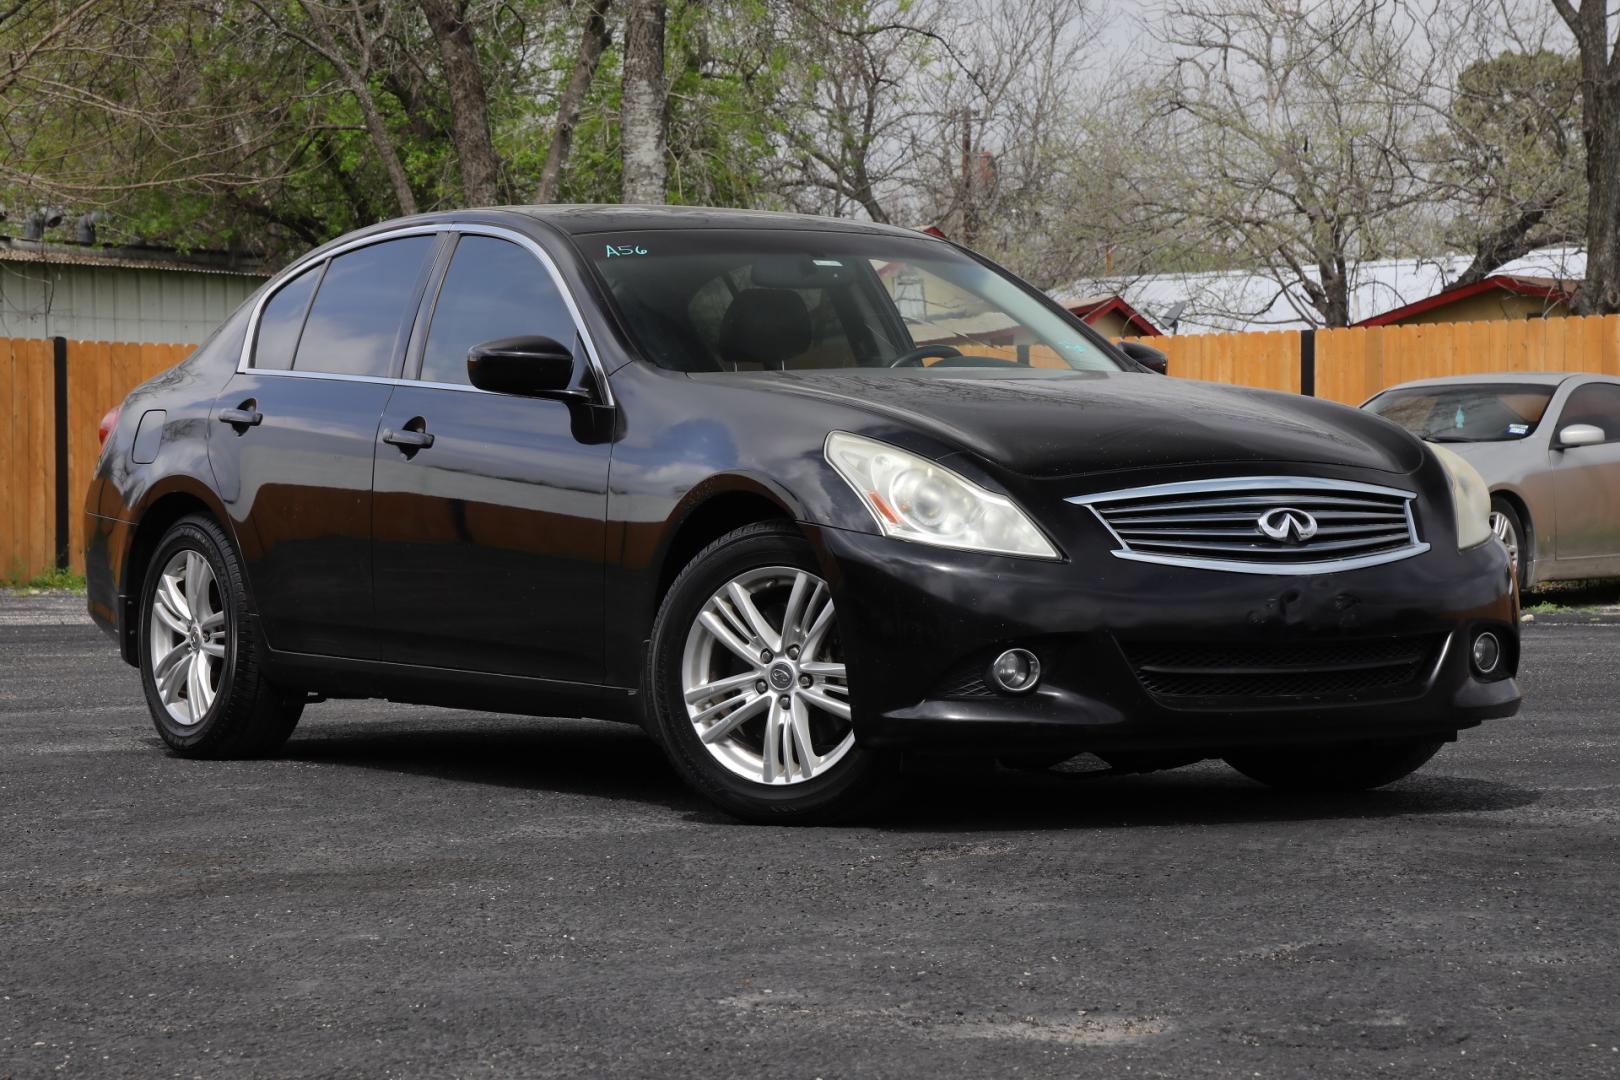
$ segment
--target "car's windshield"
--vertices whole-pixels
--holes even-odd
[[[1480,442],[1524,439],[1536,429],[1552,396],[1552,387],[1526,384],[1479,384],[1418,387],[1390,390],[1370,400],[1365,407],[1427,440],[1441,442]]]
[[[578,237],[646,358],[663,367],[690,372],[872,368],[927,370],[969,367],[1119,371],[1122,365],[1062,317],[1013,281],[942,243],[919,238],[809,231],[665,230],[628,234],[591,234]]]

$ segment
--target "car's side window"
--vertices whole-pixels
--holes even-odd
[[[570,313],[551,276],[533,254],[513,242],[487,236],[463,235],[459,240],[436,301],[422,359],[420,379],[429,383],[468,384],[467,355],[472,346],[494,339],[524,335],[537,335],[551,338],[571,349],[575,347],[575,327]]]
[[[282,370],[291,368],[296,347],[314,289],[320,279],[322,263],[300,273],[273,295],[261,311],[253,357],[253,367]]]
[[[1576,388],[1565,405],[1560,423],[1560,429],[1573,424],[1588,424],[1602,429],[1607,442],[1620,442],[1620,385],[1593,383]]]
[[[425,261],[437,240],[435,236],[423,235],[376,243],[334,257],[327,267],[299,339],[293,369],[300,371],[382,377],[391,377],[407,312],[414,310],[418,281]]]

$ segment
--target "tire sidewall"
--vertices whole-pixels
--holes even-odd
[[[141,682],[154,723],[165,742],[176,749],[185,750],[207,745],[216,739],[221,719],[228,710],[236,679],[241,599],[230,586],[231,574],[219,542],[197,519],[187,518],[172,526],[159,545],[146,569],[139,608],[138,658]],[[176,724],[161,699],[152,670],[151,645],[151,611],[163,568],[181,551],[196,551],[206,559],[215,577],[225,618],[226,649],[221,679],[212,706],[200,724],[188,728]]]
[[[671,586],[658,613],[649,650],[646,680],[653,730],[678,770],[694,787],[735,815],[754,821],[830,820],[861,800],[885,768],[888,759],[857,744],[827,773],[799,783],[780,785],[751,782],[729,771],[708,753],[686,713],[680,669],[687,636],[706,602],[729,581],[748,570],[780,565],[824,576],[809,543],[789,526],[746,526],[718,540],[693,560]],[[851,685],[851,697],[858,700],[859,686]]]

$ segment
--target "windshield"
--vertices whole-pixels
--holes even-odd
[[[1538,427],[1554,390],[1547,386],[1511,384],[1481,384],[1420,387],[1387,391],[1368,402],[1365,408],[1395,422],[1422,439],[1438,442],[1474,442],[1507,441],[1525,438]]]
[[[1122,366],[1069,322],[1013,281],[939,242],[901,237],[803,231],[669,230],[626,234],[589,234],[575,239],[595,265],[645,358],[663,367],[688,372],[886,368],[926,370],[968,367],[1120,371]]]

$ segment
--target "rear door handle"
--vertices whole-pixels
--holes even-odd
[[[405,453],[410,454],[422,449],[431,448],[434,444],[435,439],[434,435],[425,431],[425,421],[421,418],[414,418],[402,429],[385,429],[382,438],[384,442],[401,448]]]
[[[237,429],[239,433],[246,427],[257,426],[262,423],[263,417],[262,413],[255,408],[256,403],[250,399],[242,403],[240,407],[220,410],[217,417],[219,421],[229,424]]]

